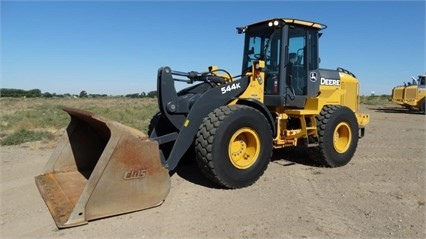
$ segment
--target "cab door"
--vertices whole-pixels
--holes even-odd
[[[285,97],[285,106],[300,108],[304,108],[307,97],[314,97],[318,95],[319,87],[319,81],[317,76],[319,76],[318,67],[318,31],[315,29],[289,25],[287,27],[288,37],[287,39],[283,58],[286,60],[282,70],[284,79],[283,79],[285,87],[283,93]]]

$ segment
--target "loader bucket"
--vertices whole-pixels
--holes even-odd
[[[158,143],[150,139],[140,131],[113,121],[107,120],[88,112],[71,108],[63,108],[72,118],[67,128],[66,133],[48,161],[41,175],[35,177],[36,184],[58,228],[66,228],[86,224],[91,220],[154,207],[162,204],[170,190],[170,177],[168,171],[161,163]]]

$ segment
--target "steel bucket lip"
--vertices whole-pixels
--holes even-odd
[[[68,113],[68,114],[84,116],[91,117],[95,117],[100,119],[104,119],[103,118],[96,114],[92,112],[77,108],[73,107],[63,106],[62,109]],[[106,120],[105,118],[104,120]]]

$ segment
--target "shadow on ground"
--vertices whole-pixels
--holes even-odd
[[[274,150],[271,159],[271,163],[275,163],[285,167],[296,165],[304,165],[314,167],[321,167],[309,159],[308,150],[306,147],[288,147],[290,148],[278,149]],[[188,181],[198,185],[210,188],[219,189],[223,189],[223,188],[212,182],[204,176],[198,167],[194,159],[192,160],[185,160],[184,162],[180,162],[178,166],[171,174],[172,177],[175,173],[176,174]]]
[[[418,114],[422,115],[423,113],[418,110],[412,109],[414,110],[406,109],[408,108],[389,106],[382,106],[380,107],[368,107],[368,109],[373,110],[376,112],[387,113],[391,113],[408,114]]]

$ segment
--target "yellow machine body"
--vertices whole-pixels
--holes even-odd
[[[420,75],[417,80],[413,78],[413,81],[414,82],[392,88],[392,94],[390,100],[394,103],[410,109],[417,110],[421,111],[421,112],[425,113],[426,95],[426,75]]]

